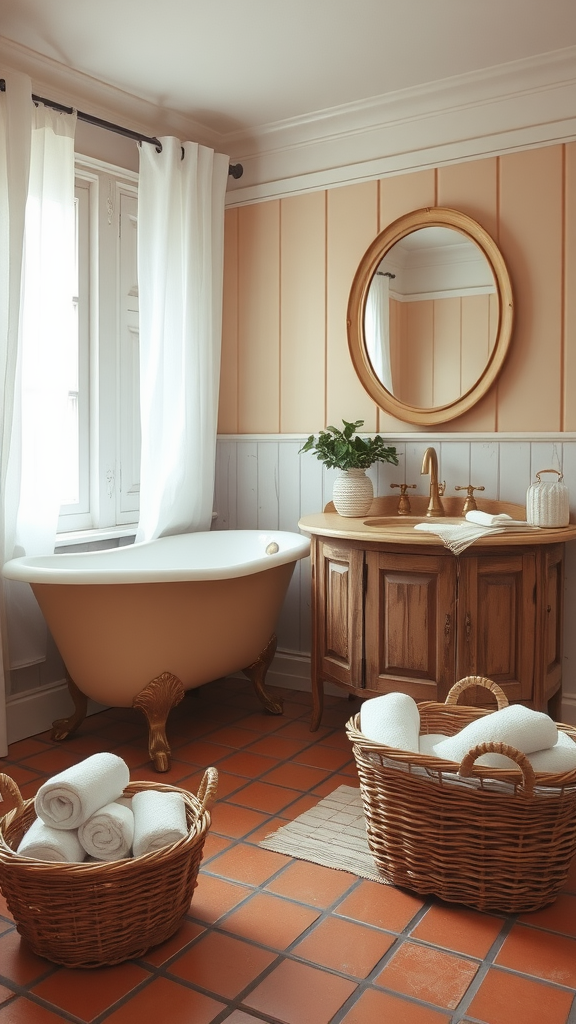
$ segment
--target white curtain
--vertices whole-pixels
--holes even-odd
[[[141,145],[138,208],[138,269],[140,324],[140,386],[142,441],[140,492],[140,516],[136,542],[167,535],[210,529],[213,500],[222,318],[224,204],[229,158],[197,144],[162,137],[160,154],[152,143]]]
[[[392,393],[392,379],[390,357],[389,311],[389,279],[387,275],[380,273],[376,273],[373,278],[368,292],[365,313],[365,328],[367,349],[375,374],[388,391]]]
[[[12,73],[6,75],[6,88],[0,108],[0,151],[3,155],[0,170],[1,215],[2,317],[0,334],[2,386],[1,486],[0,501],[2,562],[18,554],[53,553],[61,495],[61,467],[62,435],[67,405],[62,364],[74,330],[72,298],[74,290],[74,142],[76,117],[32,105],[30,78]],[[28,585],[5,583],[2,588],[2,671],[36,662],[45,657],[46,627]],[[0,698],[0,752],[5,745],[5,700]]]

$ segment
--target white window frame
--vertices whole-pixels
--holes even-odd
[[[136,210],[138,177],[136,173],[90,158],[76,157],[79,236],[80,425],[81,469],[80,501],[76,506],[62,506],[58,527],[57,546],[71,540],[135,533],[138,516],[139,481],[138,344],[138,303],[136,269]]]

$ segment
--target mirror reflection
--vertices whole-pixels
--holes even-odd
[[[481,248],[470,238],[451,227],[427,226],[408,233],[389,248],[378,265],[367,292],[363,323],[367,352],[374,375],[384,388],[401,403],[423,409],[432,409],[448,405],[458,400],[476,384],[490,360],[497,337],[499,318],[498,292],[490,263]]]

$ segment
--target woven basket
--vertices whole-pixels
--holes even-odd
[[[536,910],[554,901],[565,880],[576,848],[576,770],[560,774],[534,772],[527,756],[503,743],[483,743],[469,752],[460,764],[428,755],[404,751],[371,741],[360,732],[360,715],[356,715],[346,724],[359,775],[369,846],[379,873],[388,882],[423,895],[434,894],[444,900],[458,902],[483,911],[514,913]],[[458,696],[469,686],[485,686],[496,695],[499,709],[508,703],[503,691],[492,681],[474,675],[455,684],[444,703],[420,702],[421,733],[441,733],[451,737],[475,719],[493,712],[457,704]],[[518,769],[494,769],[473,764],[484,752],[500,752],[516,761]],[[557,727],[576,741],[576,730],[561,724]]]
[[[180,793],[185,801],[189,832],[186,838],[153,853],[112,862],[76,863],[52,863],[16,855],[14,851],[36,817],[33,798],[24,802],[16,784],[6,775],[0,773],[0,794],[3,800],[16,799],[16,807],[0,820],[0,887],[20,933],[36,954],[67,967],[89,968],[115,964],[141,956],[151,947],[163,942],[177,930],[189,908],[210,823],[209,807],[216,797],[218,775],[216,769],[210,767],[204,774],[197,797],[186,791],[166,784],[143,782],[130,783],[123,794],[127,797],[145,789]]]

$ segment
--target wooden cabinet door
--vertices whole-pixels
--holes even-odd
[[[365,687],[374,693],[398,690],[408,693],[418,700],[442,700],[454,681],[455,657],[455,627],[454,618],[456,583],[456,559],[451,555],[405,554],[370,550],[367,554],[367,575],[365,605]]]
[[[362,549],[343,542],[317,540],[313,550],[313,562],[315,605],[314,610],[315,660],[314,671],[317,679],[325,679],[357,688],[363,686],[362,659],[363,637],[363,583],[364,553]]]
[[[485,676],[497,682],[506,693],[510,701],[531,701],[533,696],[536,613],[536,554],[532,551],[478,556],[462,555],[459,560],[458,605],[456,671],[457,678],[473,675]]]
[[[562,720],[561,697],[562,667],[564,559],[564,544],[542,546],[538,553],[538,600],[536,614],[534,706],[538,710],[549,711],[554,718]],[[555,702],[550,708],[548,704],[555,695]]]

